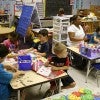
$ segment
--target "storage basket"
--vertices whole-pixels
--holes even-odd
[[[30,55],[25,55],[23,56],[18,56],[18,62],[19,70],[32,70],[32,61]]]

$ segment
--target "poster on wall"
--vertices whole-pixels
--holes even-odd
[[[74,0],[70,0],[70,5],[74,5]]]
[[[20,4],[15,4],[14,7],[14,15],[16,16],[20,16],[22,11],[22,6],[24,5]]]

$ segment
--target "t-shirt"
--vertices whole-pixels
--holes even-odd
[[[6,41],[5,39],[3,43],[9,50],[10,44],[11,46],[11,41],[8,39]]]
[[[38,50],[38,52],[42,53],[46,53],[46,58],[48,56],[49,52],[49,43],[47,42],[43,42],[45,43],[37,42],[39,43],[35,44],[34,48]]]
[[[83,38],[84,38],[85,34],[83,29],[81,25],[80,24],[78,29],[73,23],[72,25],[68,27],[68,31],[66,32],[74,32],[75,33],[75,37],[80,39]],[[79,42],[72,41],[70,40],[69,35],[68,33],[67,40],[67,45],[70,46],[78,46],[80,42],[84,42],[82,41],[77,41]]]
[[[55,55],[50,58],[49,59],[50,63],[57,67],[68,66],[69,66],[70,62],[68,57],[64,58],[59,58]],[[65,69],[65,71],[66,71],[66,70]]]
[[[8,87],[13,76],[10,72],[5,71],[2,64],[0,64],[0,100],[8,100],[9,95],[10,91],[9,91]]]
[[[16,49],[18,45],[18,41],[17,41],[14,43],[11,42],[10,39],[6,39],[8,40],[4,40],[3,43],[8,49]]]

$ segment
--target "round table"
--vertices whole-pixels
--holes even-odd
[[[15,28],[13,27],[10,28],[6,27],[0,27],[0,42],[1,42],[6,38],[9,36],[7,35],[15,31]]]

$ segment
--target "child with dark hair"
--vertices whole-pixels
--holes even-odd
[[[64,9],[62,8],[60,8],[58,14],[56,15],[61,16],[65,15],[64,14]]]
[[[6,46],[5,46],[2,44],[0,44],[0,100],[8,100],[10,95],[10,83],[13,78],[16,78],[20,75],[25,74],[21,71],[17,71],[17,69],[13,66],[2,64],[3,61],[6,56],[9,52],[9,51]],[[9,72],[7,70],[10,70],[13,72]],[[8,69],[6,70],[4,69]]]
[[[36,54],[46,57],[48,56],[49,52],[49,48],[48,35],[48,31],[45,29],[43,29],[39,31],[38,36],[38,37],[40,41],[34,45],[34,49],[38,50],[37,51]]]
[[[10,35],[9,33],[8,39],[4,40],[3,43],[11,52],[12,50],[15,51],[18,49],[19,42],[18,39],[18,34],[16,33],[11,33]]]

